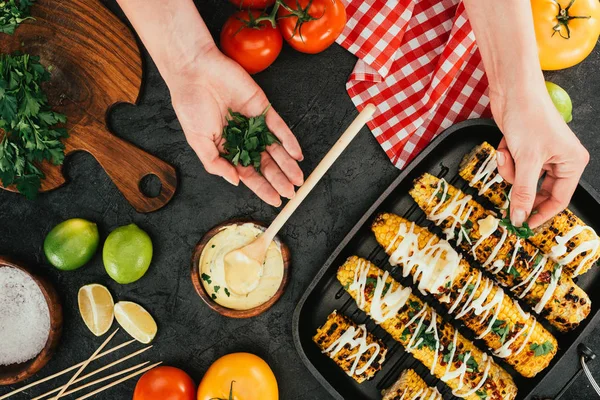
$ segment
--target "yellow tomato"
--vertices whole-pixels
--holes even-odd
[[[204,376],[198,390],[198,400],[222,399],[229,400],[232,393],[231,400],[278,400],[278,387],[276,379],[269,365],[259,357],[249,353],[233,353],[222,357],[213,363]]]
[[[570,67],[580,62],[590,54],[598,40],[600,33],[600,2],[596,0],[531,0],[535,30],[541,66],[543,70],[556,70]]]

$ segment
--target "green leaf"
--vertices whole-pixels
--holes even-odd
[[[202,280],[206,281],[209,285],[210,284],[212,283],[210,275],[206,274],[207,273],[202,273],[201,276]]]
[[[545,342],[541,344],[533,343],[530,345],[530,350],[534,351],[534,356],[542,356],[548,354],[552,351],[553,351],[554,347],[552,343],[548,341],[545,341]]]

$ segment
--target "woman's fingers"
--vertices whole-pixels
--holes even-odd
[[[282,146],[278,144],[273,144],[268,147],[267,150],[270,155],[292,184],[296,186],[301,186],[304,181],[304,177],[303,173],[298,164],[296,160],[292,158]]]
[[[514,160],[508,148],[506,140],[503,138],[500,143],[497,150],[497,158],[498,169],[502,178],[510,183],[513,183],[515,178],[515,167]]]
[[[537,185],[539,178],[539,174],[542,168],[543,163],[533,156],[522,157],[515,159],[515,174],[513,186],[510,198],[510,215],[512,224],[519,227],[526,221],[532,210],[537,191]]]
[[[536,208],[536,213],[531,216],[528,222],[532,229],[536,228],[560,212],[567,208],[571,198],[577,187],[579,181],[579,177],[575,176],[568,178],[557,178],[548,174],[544,180],[539,194],[543,199]]]
[[[236,168],[239,174],[240,180],[263,201],[273,206],[278,207],[282,204],[282,201],[279,194],[264,176],[260,174],[251,166],[245,167],[238,165]]]
[[[296,137],[292,132],[284,121],[275,110],[271,107],[267,113],[266,120],[268,126],[273,133],[280,141],[287,153],[294,159],[301,162],[304,158],[300,145]]]
[[[211,174],[223,177],[227,181],[235,186],[239,186],[240,177],[235,167],[227,160],[221,157],[215,143],[208,138],[203,136],[194,136],[192,140],[189,140],[190,145],[195,151],[207,172]]]
[[[288,178],[269,154],[264,151],[261,155],[261,171],[264,177],[280,195],[289,199],[295,195],[294,185],[288,180]]]

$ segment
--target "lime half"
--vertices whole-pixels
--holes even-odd
[[[549,94],[555,106],[567,124],[572,121],[572,102],[570,97],[568,93],[561,87],[551,82],[546,81],[545,83]]]
[[[43,245],[45,254],[49,262],[59,270],[68,271],[77,269],[86,264],[94,255],[97,249],[99,242],[99,233],[96,224],[86,220],[77,218],[67,220],[59,224],[50,231],[45,240]]]
[[[109,276],[117,282],[121,284],[126,284],[135,282],[145,275],[151,263],[153,252],[153,247],[151,239],[147,233],[134,224],[120,227],[111,232],[104,245],[103,252],[103,260],[105,268]]]

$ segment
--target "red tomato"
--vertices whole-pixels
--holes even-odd
[[[152,369],[144,374],[137,383],[134,391],[133,400],[195,400],[196,396],[196,390],[194,382],[188,374],[181,370],[173,367],[163,366]]]
[[[269,21],[263,21],[259,22],[257,27],[250,26],[245,22],[259,17],[261,13],[254,11],[239,11],[233,15],[227,20],[222,29],[220,39],[221,50],[228,56],[240,64],[249,74],[254,74],[262,71],[271,65],[279,55],[281,51],[283,43],[282,37],[278,29],[273,27]]]
[[[264,9],[271,6],[275,3],[275,0],[230,0],[230,2],[236,6],[241,9]]]
[[[295,49],[301,52],[313,54],[321,52],[333,44],[343,30],[347,20],[345,7],[340,0],[304,0],[283,0],[284,4],[297,11],[291,12],[284,7],[280,7],[278,13],[279,19],[278,24],[284,39]]]

